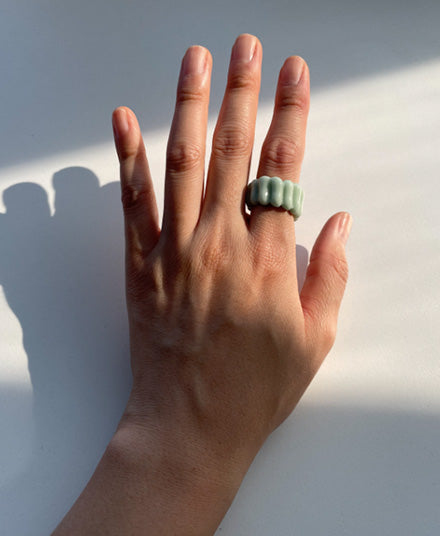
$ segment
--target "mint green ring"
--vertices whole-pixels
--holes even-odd
[[[259,205],[266,206],[270,205],[278,208],[282,208],[292,214],[295,221],[301,216],[303,208],[304,192],[298,184],[288,180],[283,180],[278,177],[273,177],[263,176],[248,183],[246,190],[246,194],[245,198],[247,206],[251,211],[254,206]]]

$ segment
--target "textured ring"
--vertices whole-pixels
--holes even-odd
[[[256,205],[280,207],[291,213],[294,217],[295,222],[299,218],[302,213],[304,196],[304,192],[298,184],[288,180],[283,180],[278,177],[273,177],[263,176],[250,182],[247,187],[245,200],[250,211]]]

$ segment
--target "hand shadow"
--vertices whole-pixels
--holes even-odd
[[[2,193],[7,212],[0,217],[0,279],[8,304],[20,322],[33,390],[33,421],[35,429],[29,464],[19,476],[0,489],[0,515],[5,535],[35,536],[42,526],[44,535],[54,528],[63,513],[68,510],[86,483],[114,431],[130,389],[128,335],[124,294],[122,217],[119,183],[111,183],[100,188],[96,175],[84,168],[73,167],[64,169],[54,175],[55,213],[51,215],[46,190],[34,183],[18,183]],[[302,287],[308,256],[305,247],[297,246],[298,279]],[[15,434],[17,429],[12,427],[2,433]]]
[[[117,424],[130,388],[129,355],[123,279],[123,237],[119,187],[117,182],[100,187],[96,176],[86,168],[73,167],[64,169],[54,175],[55,213],[51,215],[46,190],[34,183],[19,183],[5,190],[3,196],[6,209],[0,220],[0,279],[8,304],[20,322],[33,390],[33,420],[35,427],[30,463],[16,479],[1,488],[0,495],[0,517],[5,534],[35,535],[37,527],[47,527],[46,535],[60,516],[60,504],[71,505],[89,477]],[[13,429],[1,432],[15,434]]]

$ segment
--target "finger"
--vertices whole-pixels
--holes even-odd
[[[304,154],[306,129],[310,98],[309,75],[307,64],[299,56],[292,56],[286,60],[280,72],[276,93],[273,117],[268,133],[263,144],[258,172],[258,177],[265,175],[295,182],[299,182],[300,172]],[[291,240],[294,219],[290,213],[282,208],[263,206],[257,206],[251,210],[250,227],[252,233],[273,239],[281,238],[280,233]]]
[[[126,244],[126,257],[128,262],[138,266],[155,245],[160,233],[158,222],[158,214],[154,190],[141,133],[135,114],[127,107],[119,107],[113,113],[112,117],[115,142],[120,164],[121,194],[124,213]]]
[[[202,214],[220,211],[223,217],[228,220],[240,214],[244,217],[244,192],[248,175],[253,143],[261,74],[262,47],[257,38],[251,35],[243,34],[238,37],[232,49],[227,85],[213,139],[211,157],[208,173],[205,199]]]
[[[183,58],[177,91],[176,107],[168,143],[166,170],[163,229],[167,237],[185,238],[192,233],[199,219],[203,192],[206,133],[208,116],[210,77],[212,61],[211,56],[208,50],[199,46],[194,46],[189,48]]]
[[[345,252],[345,245],[351,229],[352,219],[350,215],[342,212],[331,217],[327,222],[319,235],[313,248],[305,280],[300,297],[304,314],[307,340],[316,351],[318,359],[322,360],[328,352],[333,344],[335,338],[338,313],[344,292],[348,276],[348,267]]]

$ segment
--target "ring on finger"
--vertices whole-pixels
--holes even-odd
[[[267,206],[271,206],[284,209],[293,215],[295,221],[301,216],[303,207],[304,196],[304,192],[298,184],[288,180],[283,180],[278,177],[263,176],[252,181],[247,186],[245,200],[250,211],[255,205]]]

